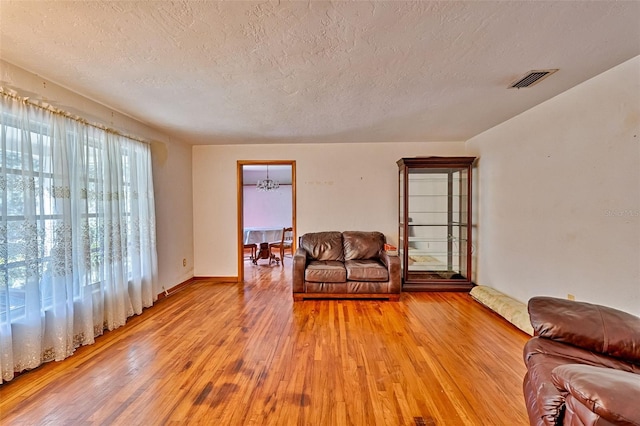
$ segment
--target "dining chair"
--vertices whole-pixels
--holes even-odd
[[[257,244],[253,243],[246,244],[245,242],[243,250],[244,258],[244,260],[250,260],[252,263],[256,264],[256,260],[257,248],[258,248]],[[249,250],[249,256],[247,259],[246,255],[246,251]]]
[[[281,240],[277,242],[273,242],[269,244],[269,250],[275,249],[279,250],[280,257],[278,259],[284,267],[284,255],[285,249],[289,249],[292,256],[293,231],[293,227],[285,227],[282,231]]]

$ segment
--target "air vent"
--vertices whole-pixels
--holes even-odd
[[[550,69],[546,70],[533,70],[528,73],[523,77],[517,80],[510,85],[509,88],[523,88],[530,87],[535,84],[539,82],[551,74],[559,70],[557,69]]]

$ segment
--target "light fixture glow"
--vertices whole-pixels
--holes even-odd
[[[256,185],[256,188],[261,191],[268,192],[277,190],[279,187],[279,182],[271,179],[269,177],[269,173],[268,166],[267,164],[266,179],[262,180],[259,180]]]

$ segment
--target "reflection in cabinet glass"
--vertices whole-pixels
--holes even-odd
[[[468,290],[472,287],[471,276],[471,173],[475,157],[416,157],[400,159],[397,163],[399,167],[399,250],[404,290]]]

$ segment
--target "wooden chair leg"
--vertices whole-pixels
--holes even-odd
[[[273,248],[271,247],[269,247],[269,265],[271,265],[271,261],[275,261],[277,266],[278,264],[279,266],[280,260],[276,255],[274,255],[271,249]]]

